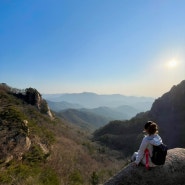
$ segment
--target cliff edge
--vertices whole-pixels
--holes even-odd
[[[158,166],[149,170],[148,170],[143,166],[136,167],[131,163],[118,173],[106,182],[105,181],[104,185],[141,185],[139,184],[146,185],[175,185],[173,184],[180,185],[185,185],[185,148],[176,148],[168,150],[168,152],[166,160],[165,165],[161,166]]]

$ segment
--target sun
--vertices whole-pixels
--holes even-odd
[[[170,68],[175,68],[176,67],[178,63],[176,59],[173,59],[167,62],[167,67]]]

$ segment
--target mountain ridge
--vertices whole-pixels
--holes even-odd
[[[87,130],[92,131],[100,127],[105,125],[106,124],[111,120],[107,118],[97,114],[86,111],[82,111],[77,109],[67,109],[62,111],[61,111],[55,114],[59,117],[63,118],[73,124],[80,127],[81,128]]]
[[[114,109],[115,108],[103,107],[98,107],[93,109],[81,108],[76,109],[72,108],[68,108],[58,112],[56,112],[56,115],[62,118],[64,118],[73,124],[76,125],[81,126],[79,127],[88,129],[88,125],[90,130],[94,130],[107,124],[109,121],[114,120],[127,120],[129,119],[138,113],[139,111],[129,106],[122,106]],[[51,104],[49,102],[49,107],[53,108],[52,107]],[[69,113],[70,111],[70,115]],[[94,122],[93,120],[94,118]]]
[[[108,95],[98,94],[90,92],[86,92],[82,93],[75,93],[55,94],[43,94],[42,96],[47,100],[56,102],[65,101],[69,103],[73,103],[81,105],[85,108],[94,108],[104,106],[112,107],[116,107],[124,105],[129,105],[131,106],[138,103],[148,102],[151,103],[142,110],[148,110],[149,106],[150,107],[154,100],[154,98],[148,97],[147,97],[127,96],[118,94],[112,94]]]
[[[92,117],[96,118],[96,119],[100,127],[112,120],[127,120],[139,113],[149,109],[153,103],[153,99],[146,97],[141,97],[127,96],[118,94],[106,95],[99,95],[95,93],[87,92],[82,93],[61,94],[53,95],[54,99],[52,99],[52,95],[45,95],[45,99],[46,98],[50,108],[54,111],[61,117],[65,117],[69,121],[76,125],[81,125],[79,126],[84,128],[88,125],[93,128],[98,129],[98,124],[92,123]],[[71,111],[71,119],[69,113]],[[57,100],[60,102],[53,102]],[[102,123],[99,122],[101,119]],[[81,120],[81,123],[78,121]],[[89,116],[89,120],[87,119]],[[73,111],[70,110],[73,109]]]

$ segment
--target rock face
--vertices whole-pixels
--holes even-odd
[[[31,141],[29,137],[28,136],[29,130],[26,124],[27,120],[24,120],[21,124],[21,122],[10,122],[6,120],[2,120],[0,119],[0,159],[0,163],[7,163],[13,159],[21,160],[24,153],[29,150],[29,149],[31,145]]]
[[[168,147],[170,148],[179,147],[184,147],[185,139],[185,135],[183,131],[185,128],[185,80],[184,80],[179,84],[177,85],[172,87],[171,90],[163,95],[154,102],[151,109],[149,113],[149,116],[151,120],[155,120],[159,125],[160,131],[161,134],[162,132],[163,142],[168,143]]]
[[[165,165],[161,166],[158,166],[149,170],[148,170],[143,166],[136,167],[131,163],[116,175],[106,182],[104,185],[175,185],[185,185],[185,148],[173,148],[175,149],[168,150],[168,152],[166,160]]]
[[[35,89],[31,88],[27,88],[25,91],[25,95],[23,95],[23,97],[27,103],[28,103],[35,106],[39,109],[41,113],[48,114],[49,117],[52,118],[53,118],[53,116],[46,101],[43,99],[42,98],[41,94]]]
[[[0,90],[4,90],[4,91],[12,94],[18,98],[22,99],[23,100],[29,104],[30,104],[38,108],[38,109],[41,113],[46,114],[52,119],[53,119],[53,116],[47,103],[46,100],[43,99],[41,95],[36,89],[32,88],[31,87],[24,90],[22,90],[10,87],[5,83],[0,83]]]

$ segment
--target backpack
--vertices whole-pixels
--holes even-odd
[[[166,145],[162,143],[163,144],[161,144],[157,146],[153,145],[153,151],[151,159],[154,164],[157,165],[163,165],[165,163],[167,152],[168,149]]]

